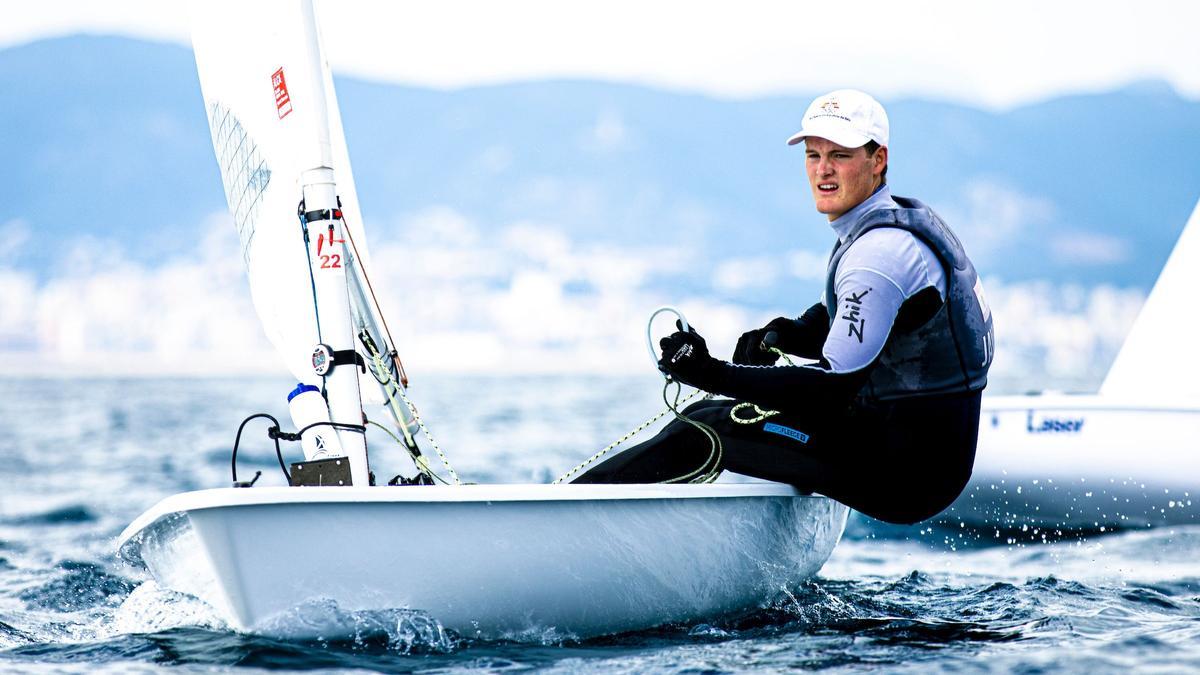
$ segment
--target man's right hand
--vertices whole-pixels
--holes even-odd
[[[773,365],[777,359],[777,354],[766,347],[762,342],[768,333],[776,332],[776,346],[785,351],[789,336],[795,334],[799,328],[797,320],[784,317],[777,317],[761,328],[746,332],[739,339],[734,352],[732,360],[734,364],[757,366],[766,366]]]

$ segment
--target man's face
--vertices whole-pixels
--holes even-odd
[[[887,160],[887,147],[881,147],[870,157],[864,148],[846,148],[823,138],[809,137],[805,139],[806,151],[806,169],[817,211],[827,215],[831,222],[867,199],[881,183],[881,175]]]

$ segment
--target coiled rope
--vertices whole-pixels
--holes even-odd
[[[694,391],[684,398],[679,399],[678,382],[677,386],[676,399],[676,408],[672,408],[671,404],[667,401],[667,408],[650,418],[576,466],[555,480],[551,484],[559,484],[573,477],[578,473],[602,458],[611,451],[638,434],[656,422],[669,413],[676,411],[679,404],[685,403],[705,393],[704,399],[712,396],[700,390]],[[665,403],[668,389],[672,383],[668,382],[664,387],[663,395]]]
[[[710,483],[716,480],[722,472],[719,468],[723,454],[723,445],[718,433],[710,426],[680,413],[679,406],[703,394],[702,400],[711,399],[714,395],[698,389],[680,400],[682,385],[664,373],[663,400],[667,408],[647,420],[554,480],[552,484],[559,484],[569,480],[604,457],[610,452],[646,429],[669,413],[673,414],[675,419],[690,425],[699,430],[710,443],[710,454],[698,468],[684,475],[662,481],[662,483]],[[735,405],[729,412],[732,421],[739,424],[750,425],[779,414],[778,410],[763,410],[754,403],[743,402]],[[654,311],[649,318],[647,328],[647,343],[650,356],[657,367],[658,357],[654,349],[651,329],[654,319],[662,312],[674,313],[679,319],[681,330],[688,330],[689,326],[683,314],[672,307],[663,307]],[[769,347],[770,351],[781,357],[790,365],[795,365],[786,354],[776,347]],[[755,416],[748,418],[739,417],[738,413],[752,408]],[[676,388],[673,400],[667,398],[672,384]]]

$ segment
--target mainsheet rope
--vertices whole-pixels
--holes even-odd
[[[711,448],[709,456],[696,470],[660,483],[710,483],[715,481],[723,470],[718,469],[723,453],[723,445],[718,433],[710,426],[686,416],[679,411],[679,406],[703,394],[702,400],[712,399],[714,395],[698,389],[680,400],[681,386],[679,382],[668,377],[664,385],[663,396],[666,409],[647,420],[554,480],[552,484],[560,484],[575,476],[671,412],[676,419],[697,428],[709,441]],[[781,413],[776,410],[763,410],[754,403],[743,402],[735,405],[729,412],[732,421],[739,424],[751,425]],[[768,348],[789,365],[795,365],[786,353],[775,347]],[[755,414],[752,418],[740,418],[737,413],[752,408]],[[668,400],[668,392],[672,384],[676,386],[674,400]],[[686,319],[676,312],[680,317],[682,328],[687,329]],[[664,308],[654,312],[650,318],[650,323],[661,312]],[[652,358],[656,356],[651,343],[650,350]]]

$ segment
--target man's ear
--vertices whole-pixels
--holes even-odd
[[[872,170],[873,174],[880,176],[887,165],[888,155],[888,148],[885,146],[880,146],[876,151],[873,157],[874,163]]]

